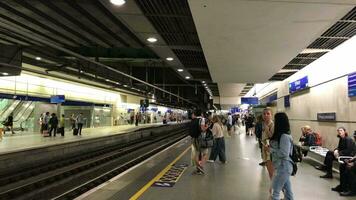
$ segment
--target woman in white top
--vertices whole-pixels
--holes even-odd
[[[226,162],[225,148],[225,144],[223,132],[223,125],[221,122],[221,121],[217,115],[215,115],[212,120],[212,121],[214,124],[212,130],[211,130],[213,134],[214,138],[214,145],[212,149],[212,151],[209,158],[209,162],[214,162],[218,155],[220,161],[225,164]]]

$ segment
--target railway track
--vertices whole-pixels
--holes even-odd
[[[106,148],[96,152],[92,152],[76,158],[71,158],[55,163],[49,163],[45,166],[26,170],[26,171],[9,176],[0,179],[0,199],[72,199],[106,181],[148,158],[187,136],[187,129],[179,129],[165,135],[148,137],[123,145]]]

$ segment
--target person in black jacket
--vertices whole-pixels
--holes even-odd
[[[333,178],[332,171],[332,162],[338,158],[340,156],[352,156],[354,149],[354,142],[352,138],[348,137],[348,133],[347,133],[345,128],[340,126],[337,130],[339,139],[338,147],[333,151],[328,151],[324,160],[324,165],[322,166],[316,166],[316,169],[322,170],[326,170],[326,174],[322,176],[319,177],[321,178]]]
[[[51,117],[49,121],[50,128],[49,135],[50,137],[52,134],[52,130],[54,133],[54,137],[56,137],[56,135],[58,124],[58,119],[55,113],[53,113],[52,112]]]
[[[8,129],[13,133],[11,134],[15,134],[15,132],[13,130],[13,113],[11,113],[7,118],[3,125],[6,127],[3,132],[4,135],[6,130],[7,129]]]

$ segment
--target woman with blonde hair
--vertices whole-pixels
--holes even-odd
[[[212,131],[214,138],[214,145],[211,152],[208,162],[214,162],[219,155],[219,161],[225,164],[226,162],[225,148],[225,144],[223,132],[223,125],[220,119],[216,114],[212,119],[213,125]]]

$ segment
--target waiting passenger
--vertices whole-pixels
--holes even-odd
[[[290,179],[293,169],[293,162],[290,156],[293,150],[293,140],[290,134],[290,127],[288,117],[285,113],[276,113],[274,123],[274,132],[271,138],[271,146],[270,150],[272,156],[273,166],[275,170],[275,173],[272,180],[272,200],[280,200],[280,193],[283,189],[285,199],[289,200],[293,200],[293,196],[291,184]]]
[[[316,138],[315,134],[312,130],[310,126],[307,125],[301,128],[302,134],[302,135],[299,140],[300,141],[302,146],[317,146],[316,143]],[[304,149],[301,149],[301,153],[302,152],[304,156],[307,156],[308,150]]]
[[[265,108],[263,111],[263,118],[264,122],[263,123],[262,140],[261,140],[263,147],[262,151],[263,163],[259,163],[262,165],[266,165],[269,175],[270,179],[272,179],[273,175],[274,169],[272,165],[271,159],[269,151],[269,141],[272,136],[274,132],[273,130],[274,128],[274,124],[272,120],[272,110],[269,108]]]
[[[7,118],[5,122],[3,124],[5,127],[3,131],[3,134],[5,134],[5,132],[7,129],[11,131],[13,135],[14,134],[16,133],[13,131],[13,113],[11,113]]]
[[[262,162],[258,164],[261,164],[259,165],[264,166],[265,164],[264,160],[263,162],[262,149],[262,145],[263,147],[261,140],[262,140],[263,124],[263,119],[262,115],[259,115],[257,118],[255,129],[255,134],[258,141],[260,150],[261,150],[261,154]]]
[[[228,135],[231,136],[232,134],[232,129],[233,131],[232,127],[232,123],[233,121],[231,113],[228,113],[227,126]]]
[[[48,112],[47,111],[44,115],[43,120],[42,124],[43,122],[43,127],[42,132],[45,133],[43,132],[48,132],[49,127],[48,123],[49,124],[50,117],[50,113]]]
[[[345,191],[341,191],[340,194],[342,196],[356,196],[356,157],[352,158],[354,159],[344,161],[346,162],[345,178],[346,176],[346,186]]]
[[[65,129],[64,131],[65,127],[65,116],[63,113],[60,118],[59,123],[58,133],[60,133],[62,137],[63,136],[64,136]]]
[[[81,113],[77,116],[76,121],[78,129],[78,135],[81,135],[82,129],[84,122],[83,113]]]
[[[340,126],[337,130],[338,134],[337,133],[337,137],[341,138],[339,140],[338,147],[333,151],[328,151],[324,160],[324,165],[315,167],[316,169],[326,171],[326,175],[320,176],[320,178],[333,178],[332,171],[332,162],[338,158],[340,156],[352,156],[352,155],[354,148],[354,143],[352,138],[348,137],[348,133],[347,133],[345,128]]]
[[[51,117],[49,121],[50,128],[49,132],[49,136],[52,136],[52,130],[54,133],[54,137],[56,137],[57,130],[58,124],[58,119],[55,113],[53,113],[52,112]]]
[[[211,130],[214,137],[214,145],[213,147],[208,161],[210,162],[214,162],[219,155],[219,161],[225,164],[226,162],[225,148],[225,144],[223,132],[223,125],[217,115],[216,115],[212,118],[213,126]]]
[[[71,128],[72,130],[76,128],[76,119],[74,114],[72,114],[69,120],[70,120]]]

